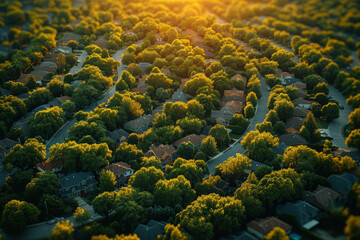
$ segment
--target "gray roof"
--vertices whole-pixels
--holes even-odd
[[[38,76],[43,76],[44,77],[51,72],[47,71],[39,70],[34,70],[36,71],[32,71],[31,74]]]
[[[29,112],[25,115],[29,117],[33,117],[35,116],[37,112],[45,110],[51,107],[49,104],[45,104],[43,105],[42,105],[34,109],[30,112]]]
[[[19,144],[18,142],[8,138],[5,138],[0,140],[0,156],[4,155],[5,156],[15,145]]]
[[[53,62],[49,62],[45,61],[43,62],[41,62],[39,66],[40,67],[56,67],[57,65],[57,64]]]
[[[291,146],[306,145],[308,143],[305,138],[303,138],[300,134],[294,133],[291,133],[287,134],[279,136],[279,140],[280,142],[286,144],[284,145]]]
[[[328,179],[330,183],[331,188],[336,191],[342,194],[343,194],[344,197],[347,197],[353,185],[354,184],[359,182],[359,179],[355,176],[349,173],[345,173],[341,175],[336,175],[334,174],[329,176]]]
[[[211,113],[211,118],[217,119],[219,118],[224,119],[230,121],[235,113],[228,108],[223,108],[219,110],[212,110]]]
[[[96,183],[95,176],[89,171],[87,172],[72,172],[62,178],[59,179],[59,183],[61,188],[67,188],[72,187],[76,185],[81,183],[84,180],[89,180],[89,178],[92,178]]]
[[[173,94],[171,99],[174,100],[180,101],[183,102],[187,102],[188,99],[191,98],[191,95],[190,95],[183,93],[183,91],[179,88],[178,90],[173,93],[175,94]]]
[[[1,96],[7,96],[11,94],[11,91],[3,88],[1,88]]]
[[[124,128],[132,131],[136,131],[140,130],[143,131],[144,129],[145,128],[151,125],[154,118],[154,116],[150,114],[146,115],[144,115],[133,120],[129,121],[124,124]]]
[[[147,225],[139,224],[136,228],[133,233],[138,235],[137,236],[142,240],[157,240],[157,236],[163,233],[164,232],[164,228],[166,224],[165,222],[159,222],[154,220],[150,220]]]
[[[292,215],[294,215],[297,221],[302,225],[303,225],[318,217],[320,211],[319,209],[304,201],[298,201],[294,202],[287,202],[286,204],[282,205],[277,205],[276,208],[276,213],[279,215],[287,214]]]
[[[253,171],[257,170],[260,166],[266,166],[270,167],[269,165],[259,162],[252,160],[251,163],[251,170]]]
[[[116,141],[122,137],[123,137],[123,136],[127,138],[129,135],[129,133],[122,129],[117,129],[111,132],[107,132],[106,135],[115,141]]]

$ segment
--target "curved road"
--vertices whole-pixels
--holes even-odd
[[[63,143],[68,136],[68,131],[77,121],[76,119],[72,119],[64,124],[52,137],[46,144],[47,154],[48,154],[51,146],[58,143]],[[115,83],[109,90],[105,92],[102,98],[96,102],[93,103],[89,106],[82,110],[88,112],[90,112],[94,110],[99,104],[106,103],[108,99],[112,97],[115,93]],[[75,65],[75,69],[71,69],[70,71],[75,73],[82,69],[82,63],[86,57],[86,52],[85,52],[81,55],[80,59],[80,63],[76,66]],[[128,48],[123,48],[115,53],[112,57],[114,59],[120,62],[123,54],[127,49]],[[117,69],[117,74],[119,78],[121,74],[127,68],[122,63]],[[139,41],[134,44],[141,44],[142,40]]]
[[[207,163],[209,170],[210,174],[214,174],[215,172],[215,167],[220,164],[222,163],[230,157],[235,157],[237,152],[243,154],[246,150],[241,146],[240,142],[243,136],[245,136],[248,132],[256,130],[255,129],[256,124],[261,123],[263,122],[268,112],[267,103],[269,96],[269,91],[266,90],[267,86],[265,82],[265,80],[261,75],[259,78],[261,81],[261,92],[262,96],[261,97],[258,101],[256,113],[249,126],[242,136],[233,144],[226,150],[208,161]]]

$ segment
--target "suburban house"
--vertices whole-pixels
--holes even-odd
[[[246,102],[246,98],[241,96],[236,95],[233,95],[229,96],[223,96],[221,99],[221,105],[225,105],[228,102],[233,101],[237,101]]]
[[[161,73],[163,73],[165,75],[169,74],[172,72],[168,69],[166,68],[162,68],[164,69],[161,69]]]
[[[79,87],[80,83],[84,81],[82,80],[77,80],[73,81],[70,85],[71,87],[75,89]]]
[[[234,88],[230,90],[224,90],[224,96],[231,96],[235,95],[243,97],[245,97],[245,92],[243,90],[239,90],[235,88]]]
[[[299,97],[292,101],[295,107],[297,107],[297,106],[301,108],[310,109],[312,104],[313,102],[314,104],[314,101],[310,101],[306,100],[302,97]]]
[[[280,73],[279,73],[275,75],[276,77],[282,79],[280,78],[287,79],[295,78],[295,75],[293,74],[291,74],[287,72],[282,72]]]
[[[228,108],[226,107],[219,110],[212,110],[211,113],[211,118],[215,119],[217,124],[221,124],[222,125],[227,126],[235,113],[231,110]]]
[[[341,195],[341,194],[330,188],[321,186],[319,184],[316,190],[312,192],[308,191],[304,191],[302,194],[302,199],[307,202],[320,209],[326,209],[334,207],[340,205],[343,199]]]
[[[126,122],[124,125],[124,129],[127,130],[138,133],[143,133],[148,130],[151,126],[154,118],[154,116],[150,114],[147,114],[130,121]]]
[[[231,76],[231,80],[233,80],[242,79],[244,82],[244,88],[242,89],[245,89],[247,85],[247,78],[239,74],[234,75],[232,78]]]
[[[256,219],[247,224],[247,231],[256,236],[257,238],[262,239],[270,232],[276,227],[280,227],[281,228],[288,234],[292,231],[292,227],[286,223],[275,217],[266,217],[268,218],[260,219]]]
[[[126,142],[129,135],[129,133],[122,129],[117,129],[111,132],[106,132],[106,136],[109,137],[115,141],[116,146],[123,142]]]
[[[280,143],[283,143],[288,146],[293,146],[304,145],[308,144],[307,140],[299,134],[297,133],[290,133],[288,134],[287,134],[279,136],[279,139]]]
[[[30,74],[21,74],[19,78],[18,77],[17,82],[20,82],[24,84],[26,83],[26,80]],[[37,83],[41,84],[43,79],[43,76],[38,76],[34,75],[34,77]]]
[[[167,164],[168,165],[171,165],[174,159],[176,152],[176,151],[173,145],[164,145],[162,144],[158,146],[156,146],[153,144],[152,144],[147,152],[145,153],[144,154],[145,157],[151,157],[153,156],[162,161],[162,167],[165,168]]]
[[[242,231],[242,232],[236,235],[231,235],[226,238],[221,238],[224,240],[259,240],[254,236],[250,234],[250,233],[246,231]]]
[[[50,105],[56,106],[60,106],[67,101],[71,101],[71,97],[67,96],[60,96],[62,97],[55,98],[50,101],[49,102]]]
[[[94,175],[90,172],[72,172],[59,179],[59,195],[64,199],[66,199],[73,196],[82,196],[86,193],[95,189],[97,182]]]
[[[302,81],[300,79],[294,78],[293,78],[289,76],[285,78],[282,76],[280,76],[281,82],[281,84],[285,86],[294,84],[294,83]]]
[[[136,87],[138,88],[133,88],[129,91],[134,92],[138,93],[143,94],[147,92],[146,88],[142,87]]]
[[[236,113],[242,113],[244,105],[244,102],[238,101],[229,101],[231,102],[227,102],[222,108],[227,108],[233,112]]]
[[[191,142],[194,146],[196,148],[197,148],[201,145],[201,141],[207,136],[203,135],[200,135],[192,134],[180,139],[173,143],[173,144],[177,149],[181,143],[187,142]]]
[[[57,60],[59,53],[49,53],[44,55],[44,60],[42,61],[52,62],[57,63]]]
[[[285,215],[283,214],[291,215],[295,216],[296,219],[299,224],[303,227],[308,230],[312,228],[318,224],[319,223],[317,219],[318,219],[320,211],[319,209],[304,201],[297,201],[295,202],[287,202],[283,205],[280,204],[276,206],[276,213],[279,215]]]
[[[174,100],[184,102],[186,103],[188,100],[188,99],[192,98],[192,96],[183,92],[180,88],[176,90],[173,94],[171,99]]]
[[[10,152],[12,148],[18,144],[20,143],[18,142],[8,138],[5,138],[0,140],[0,157],[4,157],[6,155]]]
[[[355,176],[349,173],[343,173],[345,174],[338,175],[334,174],[329,176],[328,179],[328,180],[330,183],[330,187],[337,192],[341,194],[345,198],[343,199],[347,199],[349,193],[352,187],[355,183],[359,183],[359,179]]]
[[[300,117],[293,117],[289,118],[286,122],[285,129],[292,128],[298,130],[296,131],[300,131],[300,130],[304,123],[305,119]]]
[[[42,163],[37,164],[37,169],[41,172],[45,173],[47,171],[51,171],[55,173],[57,173],[63,170],[64,161],[50,161],[48,160]]]
[[[162,221],[160,222],[154,220],[150,220],[147,225],[141,224],[138,225],[135,229],[133,233],[137,235],[139,239],[144,240],[157,240],[157,236],[163,234],[164,232],[164,228],[166,224],[167,223]]]
[[[95,42],[93,44],[98,46],[103,49],[107,47],[107,43],[108,41],[104,36],[104,35],[100,36],[99,36]]]
[[[122,186],[127,183],[130,177],[134,174],[134,170],[131,167],[131,166],[124,162],[116,162],[118,163],[113,163],[97,171],[97,174],[100,174],[102,170],[106,170],[110,171],[115,175],[117,184],[118,187]]]
[[[302,108],[296,107],[295,106],[293,115],[294,117],[298,117],[305,118],[306,117],[309,111],[310,110]]]
[[[343,157],[347,156],[352,158],[353,159],[357,162],[359,162],[360,160],[360,152],[358,151],[353,151],[346,149],[342,149],[341,148],[337,149],[337,150],[333,152],[334,157],[339,156]]]
[[[14,121],[13,127],[18,128],[20,128],[24,134],[25,136],[25,137],[29,138],[30,136],[30,132],[29,127],[30,123],[29,119],[24,118],[26,119],[21,119],[15,122]]]
[[[36,113],[40,112],[41,111],[48,110],[46,109],[53,107],[49,104],[44,104],[42,105],[38,107],[37,107],[30,112],[26,113],[26,116],[29,117],[35,117]]]

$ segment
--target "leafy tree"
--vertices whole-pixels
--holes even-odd
[[[276,227],[263,238],[266,240],[290,240],[290,239],[287,235],[285,231],[281,228],[280,227]]]
[[[293,114],[294,110],[294,106],[292,102],[291,102],[287,100],[283,99],[275,102],[275,106],[274,109],[277,113],[278,116],[280,120],[285,121],[289,118],[291,118]]]
[[[35,89],[38,85],[34,76],[35,75],[29,74],[26,79],[25,82],[26,87],[27,87],[31,90]]]
[[[168,180],[159,180],[156,184],[154,190],[154,194],[155,200],[159,205],[164,206],[175,206],[176,204],[180,204],[184,206],[188,205],[195,197],[196,193],[191,187],[190,182],[183,176],[181,175],[176,178]]]
[[[84,223],[91,218],[91,214],[89,210],[88,209],[84,209],[80,207],[78,207],[75,211],[73,215],[74,215],[74,218],[76,222],[80,224]]]
[[[353,125],[357,128],[360,128],[360,108],[356,108],[353,112],[352,111],[348,117],[349,119],[349,123]]]
[[[30,128],[29,128],[32,136],[38,136],[38,135],[45,139],[48,139],[53,136],[53,135],[64,123],[64,114],[62,108],[60,108],[56,106],[42,111],[37,112],[33,120],[32,120],[30,124]]]
[[[116,90],[119,91],[125,90],[129,90],[134,87],[135,87],[136,81],[136,79],[127,71],[123,71],[119,79],[116,83]]]
[[[142,69],[138,64],[132,63],[127,66],[127,70],[131,75],[136,76],[141,76],[142,74]]]
[[[331,122],[333,120],[339,117],[339,106],[335,103],[328,103],[328,104],[322,107],[321,111],[322,115],[326,120],[327,121]]]
[[[350,215],[347,220],[346,222],[346,226],[344,231],[347,236],[347,239],[350,240],[354,240],[359,239],[360,235],[360,217],[358,216],[356,216]]]
[[[181,230],[180,225],[175,226],[171,224],[167,223],[164,230],[164,234],[158,239],[163,240],[176,240],[174,239],[181,240],[185,240],[189,238],[189,236],[185,232]]]
[[[44,144],[40,143],[35,139],[34,138],[30,138],[22,145],[18,144],[6,155],[4,160],[4,164],[10,164],[14,167],[21,168],[19,169],[24,169],[31,168],[37,164],[45,161],[46,157],[46,148]]]
[[[346,142],[345,142],[347,146],[359,149],[360,151],[360,129],[356,129],[355,131],[354,129],[346,139]]]
[[[109,171],[110,170],[105,170],[103,169],[100,174],[99,179],[99,186],[102,191],[114,191],[116,183],[116,178],[113,172]]]
[[[155,91],[156,90],[159,88],[167,89],[172,85],[173,81],[165,76],[164,74],[160,72],[158,73],[153,72],[146,78],[145,83],[146,83],[154,87]]]
[[[206,164],[205,161],[201,160],[186,160],[182,158],[178,158],[174,161],[173,166],[167,165],[166,168],[166,173],[169,174],[170,178],[175,178],[180,175],[183,175],[186,179],[190,181],[193,187],[197,182],[203,181],[202,180],[202,179],[207,172],[208,174],[208,169]]]
[[[56,78],[55,78],[51,80],[47,85],[50,91],[54,97],[59,97],[65,94],[65,87],[69,86],[69,84],[63,84],[65,83]]]
[[[212,136],[207,136],[207,137],[203,139],[199,148],[199,151],[203,152],[206,156],[208,158],[214,156],[217,152],[217,144],[215,138]]]
[[[271,88],[272,88],[277,85],[280,85],[281,83],[281,79],[276,77],[274,74],[269,74],[265,76],[265,81],[267,85]]]
[[[247,96],[246,98],[246,102],[250,102],[253,106],[256,106],[257,104],[257,99],[258,101],[256,94],[254,92],[250,92]]]
[[[79,140],[83,137],[88,135],[92,136],[95,140],[99,141],[102,137],[105,137],[105,134],[106,130],[102,124],[99,124],[95,122],[91,122],[91,123],[85,121],[81,121],[76,123],[75,124],[69,131],[69,136],[70,138],[75,140]]]
[[[40,213],[36,206],[30,203],[24,201],[12,200],[6,204],[2,213],[2,218],[1,220],[3,229],[7,232],[11,234],[15,234],[21,232],[25,230],[27,224],[34,223],[36,222]]]
[[[192,159],[194,157],[195,153],[195,149],[194,145],[190,142],[184,142],[180,144],[176,151],[177,155],[182,158],[187,159]]]
[[[217,124],[218,125],[216,125],[210,129],[209,134],[210,136],[214,137],[215,140],[217,144],[217,146],[221,147],[225,147],[229,146],[230,142],[231,141],[230,136],[225,127],[225,126]]]
[[[273,126],[280,120],[278,116],[276,111],[274,110],[270,110],[267,114],[265,120],[266,121],[271,122]]]
[[[280,68],[284,71],[289,71],[290,68],[294,66],[294,62],[292,60],[294,56],[294,54],[290,52],[288,52],[282,49],[280,49],[271,56],[271,60],[276,62],[278,63]]]
[[[64,111],[65,117],[68,120],[72,119],[76,110],[76,106],[74,102],[70,101],[67,101],[60,106],[63,111]]]
[[[260,132],[266,132],[273,133],[274,131],[273,132],[273,127],[271,123],[271,122],[264,121],[264,122],[260,124],[256,124],[255,129]]]
[[[154,167],[158,169],[161,169],[162,168],[162,164],[161,161],[154,156],[150,156],[152,157],[142,157],[141,166],[142,167],[148,168],[153,166]]]
[[[121,161],[125,162],[129,164],[135,169],[139,169],[139,164],[143,155],[143,151],[137,148],[136,145],[129,144],[126,142],[124,142],[120,144],[116,150],[115,155],[115,161]]]
[[[189,205],[181,212],[176,216],[179,218],[180,226],[193,237],[196,239],[211,239],[216,235],[226,235],[239,230],[245,218],[244,213],[245,209],[242,205],[240,200],[236,200],[232,197],[221,197],[215,193],[198,197],[196,200]]]
[[[208,78],[203,74],[197,74],[193,76],[192,77],[189,81],[188,80],[185,84],[184,92],[194,96],[198,89],[204,87],[208,87],[211,91],[213,88],[213,84],[214,84],[212,80]]]
[[[37,203],[44,194],[57,194],[58,192],[58,179],[55,173],[54,173],[50,171],[44,173],[40,172],[37,175],[37,177],[33,178],[26,186],[24,194],[25,198],[29,201],[35,203]]]
[[[320,138],[319,133],[317,130],[317,124],[314,116],[311,111],[309,111],[306,117],[304,122],[304,126],[300,129],[300,133],[306,131],[309,133],[308,137],[304,136],[307,140],[314,143],[319,141],[321,137]]]
[[[39,209],[43,212],[47,212],[52,215],[55,216],[59,216],[63,215],[65,211],[65,207],[64,203],[57,195],[51,194],[43,194],[38,203],[38,205]]]
[[[248,103],[244,109],[245,117],[249,119],[254,117],[255,115],[255,109],[251,103]]]
[[[180,126],[183,131],[185,135],[196,134],[200,134],[202,131],[203,127],[203,123],[200,119],[196,118],[192,118],[184,117],[186,118],[181,119],[176,122],[176,125]]]
[[[52,240],[69,240],[74,239],[73,234],[74,231],[73,224],[68,220],[65,221],[57,222],[55,226],[52,230],[49,239]]]
[[[251,160],[245,156],[237,153],[235,157],[231,157],[227,159],[227,160],[215,167],[216,174],[220,175],[223,180],[230,182],[234,187],[236,184],[236,180],[240,179],[245,174],[245,170],[250,168],[251,166]]]
[[[230,81],[225,71],[223,70],[217,72],[212,74],[210,77],[210,78],[213,82],[214,89],[219,91],[220,94],[223,95],[224,91],[231,88],[230,83]]]
[[[103,216],[107,217],[114,208],[115,206],[115,200],[117,196],[117,193],[115,192],[105,192],[98,195],[98,196],[93,199],[92,204],[94,208],[95,212]]]
[[[158,180],[160,180],[164,179],[164,174],[161,170],[157,169],[154,167],[144,168],[144,167],[139,170],[130,178],[129,183],[132,187],[137,188],[143,191],[153,192],[154,190],[155,184],[156,184]]]
[[[30,92],[29,93],[29,97],[25,100],[27,106],[29,110],[33,109],[41,105],[46,103],[52,99],[53,97],[52,93],[48,89],[44,88],[38,88]]]
[[[235,114],[232,118],[229,123],[228,128],[232,129],[232,130],[234,133],[243,134],[249,125],[249,121],[241,114]]]

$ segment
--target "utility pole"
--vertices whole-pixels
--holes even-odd
[[[47,215],[49,215],[48,212],[48,210],[46,201],[44,201]]]

